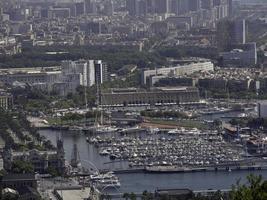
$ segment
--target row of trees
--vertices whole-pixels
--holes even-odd
[[[42,136],[38,133],[37,129],[31,126],[30,122],[27,119],[25,114],[21,113],[14,112],[2,110],[0,110],[0,130],[1,136],[5,142],[8,146],[15,150],[20,150],[24,148],[29,149],[34,149],[34,148],[43,150],[46,149],[52,149],[54,148],[52,144]],[[16,136],[21,142],[18,143],[14,141],[14,139],[11,135],[11,134],[15,134]],[[25,144],[23,143],[26,142]]]
[[[129,64],[134,64],[142,68],[157,65],[163,65],[166,63],[166,59],[158,54],[154,53],[144,52],[139,52],[139,49],[135,46],[115,46],[108,45],[104,46],[67,46],[35,47],[23,50],[23,53],[11,56],[0,56],[0,68],[15,67],[43,67],[59,65],[62,60],[94,59],[98,59],[103,60],[107,63],[111,72],[115,72],[123,66]],[[55,52],[67,52],[60,54],[45,54],[50,51]]]

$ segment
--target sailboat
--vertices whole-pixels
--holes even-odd
[[[94,131],[93,129],[94,133],[99,134],[112,133],[117,131],[118,129],[115,127],[110,126],[112,125],[104,125],[103,111],[101,109],[100,114],[100,123],[98,123],[97,116],[96,117]]]
[[[99,90],[100,90],[98,83],[97,84],[97,93],[96,98],[97,96],[96,103],[96,112],[95,121],[94,125],[90,127],[86,127],[85,130],[91,133],[96,134],[102,134],[113,133],[117,131],[118,129],[115,127],[111,126],[111,124],[110,120],[111,116],[107,117],[109,118],[109,122],[107,123],[104,122],[103,110],[99,108],[100,100]],[[86,140],[88,142],[91,140],[87,137]],[[100,117],[98,117],[98,113],[100,113]],[[87,103],[86,104],[87,106]]]

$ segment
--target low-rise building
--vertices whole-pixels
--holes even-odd
[[[0,92],[0,108],[1,108],[5,110],[11,109],[13,106],[13,95],[6,92]]]
[[[63,61],[60,68],[55,67],[55,70],[54,68],[46,70],[44,69],[33,69],[29,68],[15,69],[0,69],[0,82],[9,85],[14,85],[14,83],[22,83],[36,88],[42,90],[49,92],[55,92],[60,95],[64,96],[70,93],[75,93],[78,86],[85,86],[89,87],[95,84],[101,84],[108,80],[107,65],[100,60],[79,60],[75,61]]]
[[[267,116],[267,101],[262,101],[260,102],[259,102],[257,107],[258,111],[258,117],[262,118],[266,118]]]
[[[203,72],[210,71],[214,71],[214,65],[211,61],[207,60],[202,60],[188,64],[180,65],[172,67],[168,67],[164,68],[165,67],[155,69],[153,70],[144,70],[142,73],[142,84],[147,84],[147,79],[151,76],[163,75],[164,76],[173,76],[171,77],[186,75],[192,74],[196,72]]]
[[[251,67],[256,65],[257,63],[257,52],[256,43],[248,43],[246,44],[241,45],[237,46],[240,48],[236,48],[229,52],[225,52],[221,53],[221,55],[224,67],[225,66],[234,66]]]
[[[155,86],[159,87],[166,86],[195,86],[196,80],[192,78],[188,77],[175,77],[157,76],[154,76],[150,77],[150,86]]]
[[[200,78],[198,81],[198,86],[201,88],[209,89],[213,89],[217,88],[215,89],[226,90],[227,88],[227,80],[220,78],[221,79],[209,78]]]
[[[239,91],[245,91],[249,89],[250,84],[251,80],[249,79],[230,79],[232,80],[228,80],[227,85],[228,83],[228,90],[232,92]]]
[[[101,94],[101,105],[105,107],[122,106],[153,106],[174,105],[185,104],[198,103],[200,99],[199,98],[199,92],[197,88],[193,87],[159,87],[155,88],[151,88],[150,90],[144,90],[133,88],[113,89],[109,92]]]
[[[5,197],[7,194],[7,198],[12,193],[16,195],[14,196],[18,196],[18,199],[36,200],[41,199],[41,197],[37,190],[38,185],[37,183],[37,179],[35,174],[5,174],[2,179],[1,182],[1,187],[3,190],[2,196]]]
[[[10,171],[12,168],[13,162],[16,161],[20,160],[22,161],[26,161],[33,165],[34,171],[36,172],[43,173],[47,173],[48,168],[53,168],[59,172],[64,173],[66,169],[65,164],[65,154],[63,146],[63,142],[59,139],[57,142],[57,147],[56,151],[39,151],[35,149],[28,151],[20,152],[16,152],[12,151],[12,149],[6,146],[3,153],[4,167],[5,170]]]

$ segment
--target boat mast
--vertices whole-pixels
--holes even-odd
[[[96,91],[97,89],[96,93],[97,91],[96,97],[96,101],[97,111],[99,111],[100,110],[100,121],[100,125],[103,125],[103,113],[101,108],[101,111],[99,108],[100,106],[101,101],[100,98],[101,90],[98,80],[96,80]]]
[[[85,85],[84,87],[84,91],[85,105],[85,111],[84,118],[85,122],[84,123],[84,127],[86,127],[86,123],[87,119],[86,116],[88,108],[88,104],[87,93],[87,89]]]
[[[71,161],[71,165],[72,167],[77,168],[79,166],[80,160],[79,152],[77,146],[76,142],[73,147],[72,157]]]

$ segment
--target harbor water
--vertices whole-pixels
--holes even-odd
[[[152,192],[157,189],[188,188],[194,190],[219,189],[228,189],[240,179],[242,181],[246,181],[246,176],[251,173],[259,175],[260,173],[265,178],[267,178],[267,170],[263,170],[259,171],[255,170],[256,171],[237,171],[203,172],[183,173],[163,174],[137,173],[131,173],[119,174],[121,185],[120,189],[110,192],[119,193],[129,192],[142,193],[145,189]],[[67,160],[70,161],[72,157],[72,152],[74,144],[77,144],[80,159],[83,167],[89,169],[95,170],[96,168],[101,169],[117,170],[126,169],[128,163],[124,162],[111,162],[110,157],[100,156],[97,148],[92,144],[86,143],[86,136],[82,134],[75,135],[68,132],[62,132],[50,130],[39,130],[40,134],[51,140],[51,141],[55,146],[57,137],[60,135],[64,141],[65,155]]]

